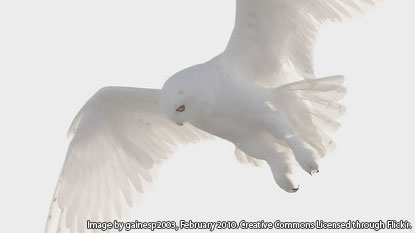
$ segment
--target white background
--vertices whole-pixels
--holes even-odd
[[[0,2],[0,142],[0,190],[1,232],[42,232],[55,185],[63,162],[67,145],[66,132],[75,114],[91,95],[102,86],[113,85],[160,88],[165,80],[174,73],[188,66],[205,61],[221,52],[225,47],[233,26],[234,12],[234,1],[212,0],[208,1],[194,0],[109,1],[105,0],[38,1],[6,0]],[[408,219],[415,225],[414,139],[415,125],[414,59],[415,51],[414,0],[388,0],[381,7],[358,20],[340,25],[331,25],[322,31],[316,50],[316,70],[318,75],[344,74],[349,92],[343,102],[349,110],[341,120],[343,126],[334,136],[338,146],[335,152],[326,157],[318,175],[311,177],[300,173],[301,189],[295,194],[287,194],[274,183],[268,167],[256,168],[239,164],[234,158],[232,144],[219,140],[181,148],[177,154],[160,169],[159,178],[151,191],[147,192],[142,203],[135,208],[134,217],[143,220],[176,220],[183,219],[204,220],[260,220],[311,221],[322,219],[327,221],[355,219],[370,221],[393,219]]]

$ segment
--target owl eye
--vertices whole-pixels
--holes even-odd
[[[175,110],[178,112],[184,112],[185,111],[185,107],[186,106],[182,105]]]

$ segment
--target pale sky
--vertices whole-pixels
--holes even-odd
[[[226,220],[313,221],[319,219],[330,221],[362,220],[371,221],[394,219],[410,220],[415,228],[414,136],[415,128],[414,56],[415,52],[415,4],[413,0],[387,0],[384,4],[364,17],[349,23],[330,25],[321,32],[315,54],[317,76],[344,74],[349,92],[343,102],[349,111],[340,120],[342,127],[334,136],[338,148],[324,159],[319,174],[313,177],[300,172],[301,188],[296,194],[287,194],[275,184],[268,166],[257,168],[239,164],[233,154],[234,146],[220,139],[195,145],[181,147],[175,155],[160,168],[159,176],[152,189],[135,208],[133,219],[157,221],[188,219],[203,221]],[[36,1],[0,1],[0,104],[2,108],[0,131],[1,232],[42,232],[57,179],[64,161],[67,145],[66,132],[73,118],[84,103],[101,87],[111,85],[160,88],[166,79],[176,72],[188,66],[206,61],[221,52],[225,47],[233,26],[234,1],[212,0],[192,0],[110,1],[106,0]]]

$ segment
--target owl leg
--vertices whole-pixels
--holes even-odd
[[[294,154],[297,161],[303,169],[305,171],[312,175],[319,172],[319,165],[317,162],[317,157],[316,155],[309,147],[304,141],[296,136],[293,136],[288,138],[287,137],[286,141],[290,147]]]
[[[246,154],[255,158],[264,160],[267,162],[271,169],[274,179],[278,186],[288,192],[296,192],[300,186],[294,181],[293,176],[292,165],[294,161],[289,153],[281,151],[277,151],[277,145],[270,140],[266,140],[260,137],[253,140],[238,144],[237,147],[241,150]]]
[[[317,162],[317,156],[306,142],[299,137],[290,123],[279,111],[274,111],[268,115],[265,120],[265,124],[266,128],[276,139],[285,143],[289,146],[293,153],[296,159],[299,164],[304,170],[310,174],[318,173],[319,169],[319,166]]]

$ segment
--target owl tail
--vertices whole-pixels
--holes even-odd
[[[343,115],[346,110],[344,106],[337,102],[344,97],[347,91],[343,85],[344,77],[340,75],[316,79],[306,80],[285,84],[275,89],[275,103],[284,113],[296,130],[297,134],[314,149],[321,157],[334,149],[335,143],[327,136],[327,132],[332,132],[337,130],[341,125],[335,120]]]

